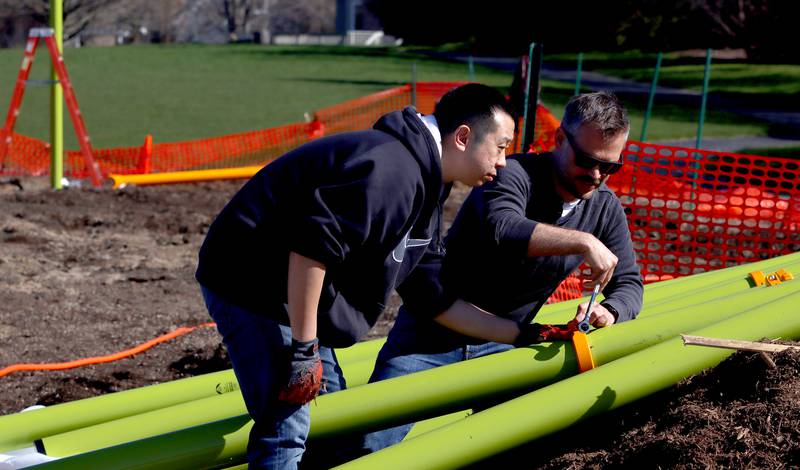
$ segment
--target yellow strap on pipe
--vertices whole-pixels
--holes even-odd
[[[581,373],[595,368],[595,364],[591,350],[588,341],[588,335],[579,331],[573,332],[572,341],[575,351],[579,369]]]
[[[114,181],[113,185],[114,189],[120,189],[130,184],[141,185],[147,185],[181,183],[208,181],[226,179],[237,179],[250,178],[262,168],[262,166],[248,166],[246,167],[228,168],[204,170],[170,172],[143,174],[110,174],[109,177]]]

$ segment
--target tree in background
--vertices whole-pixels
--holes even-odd
[[[50,5],[50,0],[0,0],[0,17],[3,27],[0,33],[0,44],[7,46],[10,41],[24,41],[27,36],[27,31],[30,27],[45,26],[49,25]],[[68,40],[80,35],[88,28],[97,22],[99,17],[108,16],[120,16],[126,9],[126,0],[63,0],[64,24],[64,37]]]
[[[76,40],[82,36],[94,34],[118,34],[139,40],[157,42],[185,42],[218,43],[246,41],[267,42],[271,32],[296,34],[305,33],[329,33],[335,29],[335,0],[78,0],[64,0],[64,28],[66,40]],[[23,44],[31,27],[46,26],[49,20],[49,0],[0,0],[0,47]]]
[[[335,28],[336,4],[335,0],[307,0],[303,1],[293,0],[275,0],[272,9],[273,13],[270,17],[271,30],[277,34],[315,34],[332,33]]]
[[[749,59],[766,60],[785,58],[798,58],[797,39],[794,29],[797,16],[797,2],[789,0],[685,0],[692,14],[701,17],[717,41],[724,44],[745,49]]]
[[[473,52],[512,55],[524,54],[530,42],[543,42],[549,52],[571,52],[595,50],[655,50],[664,51],[697,48],[744,48],[750,58],[797,57],[796,39],[791,37],[794,30],[794,0],[677,0],[670,2],[659,0],[623,0],[612,2],[576,0],[561,0],[553,2],[520,2],[512,0],[473,1],[465,0],[441,0],[434,2],[426,0],[366,0],[366,5],[383,23],[386,33],[404,38],[405,43],[440,46],[449,43],[462,43]]]

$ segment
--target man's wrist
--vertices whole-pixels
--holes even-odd
[[[593,242],[594,237],[591,233],[576,230],[575,232],[579,235],[578,241],[579,241],[580,250],[581,254],[585,254],[592,250]]]
[[[318,349],[318,339],[314,338],[308,341],[299,341],[293,338],[291,347],[293,352],[294,357],[297,359],[304,357],[313,357]]]
[[[618,321],[619,317],[619,313],[612,305],[605,303],[601,303],[602,306],[610,313],[611,313],[614,318],[615,322]]]
[[[521,347],[539,343],[543,340],[540,335],[540,325],[537,323],[518,323],[519,333],[512,344],[516,347]]]

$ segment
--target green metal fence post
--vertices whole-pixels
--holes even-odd
[[[412,63],[411,82],[411,105],[416,107],[417,103],[417,65],[416,61]]]
[[[535,137],[535,130],[536,112],[539,99],[539,87],[541,68],[543,56],[542,48],[542,44],[531,43],[529,50],[528,72],[527,74],[523,128],[523,136],[521,153],[527,152]]]
[[[658,52],[652,81],[649,94],[648,102],[643,121],[640,139],[640,141],[646,141],[647,129],[652,111],[653,104],[655,95],[663,56],[663,52]]]
[[[704,122],[705,118],[709,80],[710,80],[711,58],[712,53],[710,47],[706,53],[706,59],[705,64],[703,84],[701,104],[698,126],[696,145],[696,149],[700,149],[702,140]]]
[[[468,58],[468,78],[470,82],[474,82],[475,80],[475,72],[474,59],[472,55],[471,54]]]
[[[582,65],[583,61],[583,54],[581,51],[577,56],[576,78],[574,95],[576,96],[580,94],[581,86]]]

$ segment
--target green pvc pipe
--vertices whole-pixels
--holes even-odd
[[[203,398],[153,410],[148,412],[138,414],[41,438],[36,441],[36,446],[41,452],[53,457],[65,457],[179,430],[247,413],[241,394],[237,392]],[[374,358],[370,358],[341,366],[349,387],[354,388],[367,383],[374,366]]]
[[[228,397],[224,400],[194,401],[159,409],[154,411],[42,438],[38,444],[47,455],[61,457],[73,455],[140,439],[218,420],[246,412],[239,396],[234,398]],[[351,388],[366,383],[373,368],[373,358],[357,362],[343,363],[342,367]],[[704,297],[693,303],[686,302],[690,297],[683,296],[676,298],[683,303],[675,306],[674,310],[717,299],[726,293],[717,293],[707,290]],[[747,291],[747,296],[755,298],[757,302],[776,294],[769,292],[756,296]],[[674,315],[661,315],[660,321],[674,322]],[[739,295],[725,299],[729,302],[738,302]],[[604,350],[613,351],[617,343],[610,344]],[[623,354],[622,352],[611,352],[611,358]],[[602,337],[603,333],[599,331],[598,337]],[[331,423],[336,427],[336,420]],[[208,410],[199,412],[191,410]],[[750,304],[744,301],[745,306]],[[663,306],[659,313],[664,311]]]
[[[0,452],[27,446],[34,440],[162,408],[238,389],[231,370],[91,398],[52,406],[39,410],[0,417]],[[789,255],[783,257],[742,266],[724,269],[652,284],[645,286],[645,300],[648,307],[641,313],[641,318],[645,318],[664,302],[686,302],[691,291],[683,289],[683,285],[705,289],[716,284],[720,288],[724,279],[744,289],[750,286],[745,275],[754,270],[772,272],[783,266],[793,272],[800,272],[797,265],[800,255]],[[349,363],[374,358],[386,339],[381,339],[359,343],[346,349],[336,350],[347,377],[358,374],[347,370]],[[571,319],[578,304],[584,302],[586,298],[545,306],[537,318],[539,322],[562,323]],[[361,381],[350,379],[350,386],[354,386]]]
[[[163,408],[96,425],[78,429],[57,435],[45,437],[36,441],[35,446],[39,452],[53,457],[66,457],[170,432],[241,415],[247,416],[247,412],[241,393],[230,393],[219,396],[208,397]]]
[[[672,311],[706,303],[751,289],[753,285],[748,275],[741,273],[735,277],[718,275],[704,278],[696,285],[676,284],[667,289],[656,290],[660,283],[652,284],[645,286],[644,296],[646,307],[640,314],[638,318],[642,319],[664,314],[669,315]],[[585,302],[589,299],[585,297],[576,301],[570,301],[573,305],[564,308],[559,304],[554,304],[552,308],[537,316],[536,320],[542,323],[562,323],[573,318],[576,312],[577,303]],[[783,267],[791,272],[800,272],[800,260],[796,255],[791,255],[795,261],[783,260],[773,266],[772,272]],[[707,284],[712,280],[717,280],[715,284]]]
[[[364,431],[413,421],[465,408],[478,401],[520,392],[574,375],[578,370],[572,345],[560,342],[531,346],[383,381],[331,395],[327,402],[319,401],[317,409],[312,409],[312,432],[315,437],[329,437],[338,433]],[[800,291],[800,282],[788,282],[771,288],[753,289],[716,302],[690,307],[672,313],[620,324],[613,327],[596,330],[589,336],[596,363],[603,364],[658,343],[677,334],[701,327],[741,313],[779,297]],[[362,403],[370,403],[380,396],[382,401],[365,408]],[[336,405],[324,405],[335,401]]]
[[[340,362],[353,362],[376,357],[378,352],[385,342],[386,338],[372,339],[374,340],[363,341],[347,348],[335,350],[337,357]]]
[[[677,291],[673,296],[659,301],[649,302],[646,311],[646,317],[665,314],[691,306],[706,303],[714,302],[718,299],[723,299],[735,294],[744,292],[752,288],[751,280],[747,277],[740,277],[728,280],[720,280],[720,282],[714,285],[686,291]],[[790,271],[800,272],[800,260],[790,263],[781,263]]]
[[[581,51],[577,56],[576,76],[574,96],[579,95],[581,90],[581,76],[582,72],[583,56],[584,56]]]
[[[61,404],[22,413],[18,413],[0,417],[0,452],[31,446],[33,441],[47,435],[56,434],[93,425],[99,422],[109,421],[173,405],[178,403],[230,392],[239,390],[232,372],[226,371],[213,373],[169,382]]]
[[[703,86],[702,91],[701,106],[699,115],[696,145],[696,149],[700,149],[702,140],[706,109],[708,90],[710,77],[712,53],[710,47],[706,52],[706,58],[704,70]]]
[[[55,67],[51,62],[51,78],[53,82],[50,95],[50,124],[51,162],[50,170],[51,189],[62,190],[64,138],[63,129],[63,90]],[[53,37],[59,51],[63,51],[63,0],[50,0],[50,27],[54,30]]]
[[[737,287],[744,289],[751,287],[749,273],[755,271],[761,271],[766,274],[774,272],[781,268],[785,268],[800,277],[800,253],[795,253],[761,261],[707,272],[644,285],[644,301],[648,308],[643,311],[639,316],[649,316],[650,309],[662,302],[675,302],[678,298],[704,289],[715,288],[729,282],[735,282]],[[546,305],[536,317],[536,321],[544,323],[562,323],[572,318],[579,304],[587,301],[589,297],[584,297],[554,304]]]
[[[29,446],[34,440],[162,408],[206,397],[222,391],[230,391],[238,388],[231,370],[102,396],[54,406],[31,412],[0,417],[0,451],[15,449]],[[762,270],[768,273],[783,267],[795,272],[800,259],[800,253],[760,262],[647,285],[645,289],[646,306],[639,318],[646,318],[664,305],[676,302],[686,302],[690,292],[682,287],[698,285],[702,290],[715,285],[722,287],[722,282],[735,282],[738,288],[745,289],[750,287],[745,274],[754,270]],[[362,360],[373,360],[385,340],[381,339],[360,343],[336,352],[351,387],[364,383],[371,372],[369,362],[362,364],[360,372],[348,369],[350,363]],[[587,299],[578,300],[546,306],[537,318],[539,322],[563,323],[573,317],[577,304]],[[680,287],[681,295],[672,294]]]
[[[172,433],[158,436],[58,460],[36,466],[30,468],[45,469],[71,468],[76,469],[134,469],[141,470],[151,468],[176,469],[191,469],[195,470],[236,465],[246,462],[246,447],[252,422],[246,414]]]
[[[578,371],[572,347],[563,343],[546,343],[458,363],[320,397],[312,407],[311,439],[325,438],[348,432],[360,432],[417,420],[461,409],[480,399],[500,398],[569,377]],[[232,431],[229,425],[233,417],[221,421],[56,461],[47,465],[60,468],[205,468],[226,463],[211,455],[243,456],[246,448],[248,423]],[[590,332],[590,340],[596,363],[602,364],[610,362],[679,334],[710,324],[768,303],[777,307],[776,299],[797,298],[800,282],[795,281],[768,288],[752,289],[719,301],[684,309],[669,316],[661,315]],[[186,463],[176,467],[179,455],[186,457]],[[152,455],[156,450],[162,457]],[[196,467],[202,461],[205,467]]]
[[[643,121],[640,141],[645,142],[646,138],[649,121],[652,111],[660,70],[663,57],[663,53],[659,52],[657,55],[657,59],[651,84],[647,106]]]
[[[473,415],[461,421],[348,463],[336,468],[349,469],[453,469],[469,465],[565,428],[577,422],[635,401],[670,386],[707,368],[714,367],[731,354],[731,350],[684,345],[678,336],[593,370],[541,389]],[[765,337],[800,338],[800,316],[795,313],[800,295],[796,292],[731,319],[693,331],[693,335],[744,340],[757,340]]]
[[[0,417],[0,452],[27,446],[35,439],[89,426],[205,397],[238,388],[231,370],[222,372],[145,387],[57,405],[34,411]],[[759,270],[769,273],[783,267],[800,274],[800,267],[796,266],[800,259],[800,255],[796,254],[754,263],[645,285],[645,301],[648,308],[642,312],[641,317],[647,317],[662,302],[680,301],[691,293],[685,286],[700,290],[726,282],[736,282],[742,289],[749,286],[746,276],[750,271]],[[375,357],[386,339],[363,342],[336,352],[340,362],[346,368],[348,363]],[[549,323],[563,323],[572,318],[579,303],[586,302],[586,298],[545,306],[537,317],[537,321]],[[357,382],[351,381],[351,387]]]
[[[79,429],[193,401],[234,391],[238,394],[239,386],[231,369],[168,382],[55,405],[23,413],[0,416],[0,452],[28,447],[34,440]],[[347,348],[335,350],[350,387],[366,383],[376,356],[385,339],[379,339],[359,343]],[[351,364],[362,363],[354,368]]]
[[[463,410],[436,417],[423,421],[414,424],[410,432],[405,436],[404,440],[409,440],[429,432],[465,418],[472,414],[472,410]]]
[[[746,266],[744,271],[742,267],[730,268],[715,272],[701,274],[693,277],[699,281],[712,279],[721,279],[726,271],[736,274],[737,272],[740,277],[737,281],[741,288],[746,288],[750,285],[743,276],[743,272],[756,268],[764,269],[768,272],[783,267],[795,268],[796,263],[791,263],[792,260],[798,259],[798,255],[790,255],[773,260],[757,263],[751,266]],[[683,280],[678,279],[673,281],[649,285],[646,289],[654,289],[661,284],[665,285],[670,284],[686,284]],[[685,302],[689,297],[682,295],[675,295],[671,297],[671,301]],[[648,308],[645,309],[641,317],[646,318],[653,307],[653,303],[648,300]],[[347,355],[339,354],[343,364],[347,364]],[[363,377],[367,377],[370,372],[368,368],[363,371]],[[357,347],[353,347],[343,351],[355,351]],[[365,348],[369,343],[361,343],[360,347]],[[569,311],[570,316],[574,311],[574,307],[571,307]],[[647,294],[645,299],[650,299],[653,297]],[[351,386],[356,384],[351,380]],[[705,296],[713,299],[713,295],[709,296]],[[545,319],[548,315],[544,315]],[[350,375],[346,370],[346,374]]]

